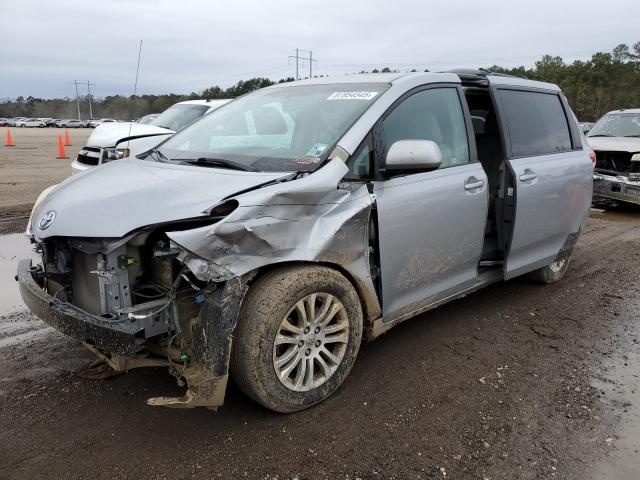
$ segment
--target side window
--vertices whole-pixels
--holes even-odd
[[[347,165],[349,167],[349,171],[345,177],[348,180],[356,180],[365,179],[370,177],[371,155],[371,150],[368,142],[361,146],[358,152],[348,160]]]
[[[571,150],[571,137],[565,113],[558,95],[554,94],[513,90],[498,90],[497,94],[500,107],[505,118],[513,157],[521,157],[562,152]]]
[[[443,157],[442,168],[466,164],[470,162],[468,143],[463,112],[457,89],[453,88],[435,88],[418,92],[407,98],[390,113],[383,121],[385,148],[386,152],[394,142],[401,140],[431,140],[439,145]]]

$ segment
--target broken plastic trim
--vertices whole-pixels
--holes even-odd
[[[249,277],[244,278],[235,278],[224,284],[223,288],[216,290],[208,297],[191,329],[191,358],[182,375],[187,382],[188,390],[183,397],[157,397],[147,400],[149,405],[179,408],[191,408],[199,406],[215,409],[223,404],[227,384],[233,332],[236,326],[241,305],[248,288],[247,283]]]

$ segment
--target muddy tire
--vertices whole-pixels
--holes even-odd
[[[351,283],[338,271],[322,266],[279,267],[258,279],[251,287],[243,303],[233,343],[230,368],[232,377],[243,392],[257,402],[274,411],[286,413],[308,408],[324,400],[336,391],[346,378],[356,358],[362,338],[363,316],[360,300]]]
[[[567,271],[571,255],[571,251],[563,250],[558,255],[552,263],[544,267],[534,271],[529,274],[528,277],[533,280],[540,283],[547,284],[555,283],[562,279],[566,272]]]

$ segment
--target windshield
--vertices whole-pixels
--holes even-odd
[[[615,114],[608,114],[602,117],[593,127],[588,133],[588,137],[600,136],[617,137],[640,137],[640,114],[631,114],[617,113]]]
[[[389,85],[380,83],[341,84],[290,86],[260,90],[240,98],[215,111],[172,137],[160,146],[161,154],[173,160],[214,159],[239,163],[260,171],[313,171],[330,152],[331,148],[347,130],[370,106]]]
[[[139,119],[138,122],[138,123],[143,124],[148,124],[155,118],[157,118],[157,115],[151,114],[150,115],[146,115]]]
[[[196,119],[202,116],[209,109],[209,105],[187,104],[176,104],[169,108],[153,119],[147,124],[177,131],[181,129]]]

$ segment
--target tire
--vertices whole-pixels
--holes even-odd
[[[26,124],[21,124],[20,127],[22,128],[26,128]]]
[[[349,281],[337,271],[326,266],[278,267],[257,280],[251,287],[242,305],[233,345],[230,366],[232,378],[242,391],[256,402],[276,412],[287,413],[306,409],[325,400],[339,388],[351,370],[361,343],[363,324],[362,307],[357,293]],[[304,312],[309,312],[311,303],[315,306],[314,311],[326,319],[328,315],[322,315],[324,307],[337,312],[326,325],[321,327],[323,322],[307,323],[310,327],[303,330],[304,320],[296,307],[302,305]],[[286,343],[275,345],[277,340],[286,339]],[[334,360],[324,352],[330,352]],[[275,371],[278,367],[282,377]]]
[[[537,282],[545,284],[550,284],[555,283],[561,280],[567,271],[572,251],[570,250],[562,250],[551,264],[548,265],[532,272],[528,276],[529,278]]]
[[[67,128],[67,125],[66,124],[62,124],[61,127],[62,128]]]

